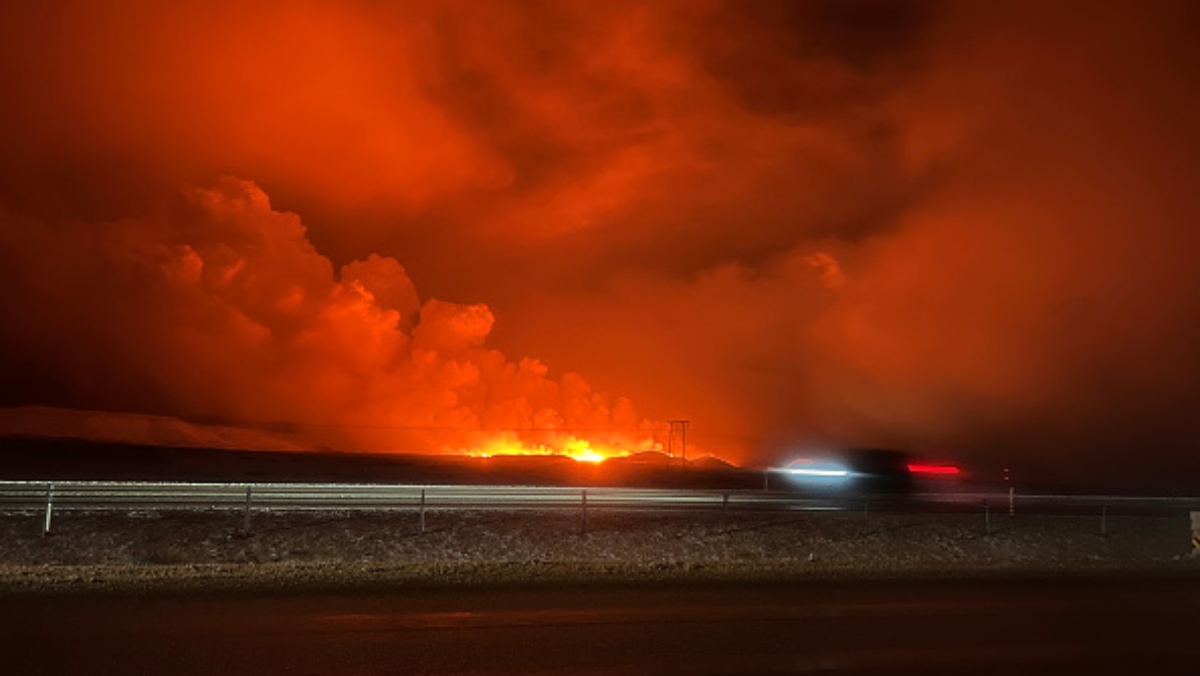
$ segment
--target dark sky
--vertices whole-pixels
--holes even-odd
[[[1200,349],[1200,121],[1198,11],[1191,2],[550,2],[56,2],[10,2],[0,9],[0,333],[0,402],[161,413],[199,420],[445,427],[655,428],[655,420],[689,418],[697,445],[735,461],[765,464],[807,445],[889,445],[931,450],[986,464],[1009,463],[1110,477],[1199,471]],[[462,450],[463,441],[430,438],[430,450]],[[623,432],[626,450],[648,436]]]

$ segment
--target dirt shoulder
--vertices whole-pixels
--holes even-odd
[[[862,577],[1087,574],[1200,571],[1200,560],[1189,558],[1190,525],[1187,518],[1109,516],[1101,529],[1100,518],[1069,516],[1024,516],[993,518],[989,531],[980,515],[806,513],[733,515],[607,512],[589,514],[586,534],[579,515],[560,512],[429,512],[424,533],[414,512],[256,513],[246,534],[236,512],[57,513],[52,535],[42,538],[37,512],[0,514],[0,590],[8,593],[95,590],[265,589],[518,584],[548,582],[687,580],[764,580]]]

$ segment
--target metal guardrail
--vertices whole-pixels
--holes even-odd
[[[409,510],[422,507],[430,509],[540,509],[579,508],[582,503],[597,508],[642,510],[659,509],[830,511],[878,509],[896,505],[971,512],[988,502],[998,514],[1010,505],[1009,493],[950,493],[878,498],[858,495],[809,495],[784,491],[651,489],[644,488],[445,485],[246,483],[35,481],[0,481],[0,510],[43,509],[49,498],[55,509],[80,510],[172,510],[245,509],[249,503],[256,510]],[[1200,510],[1200,497],[1150,497],[1107,495],[1035,495],[1016,495],[1021,510],[1065,509]]]
[[[423,505],[431,509],[530,509],[578,507],[584,502],[593,507],[643,509],[752,508],[837,509],[839,500],[807,498],[793,494],[739,491],[574,487],[536,487],[469,485],[388,485],[354,484],[117,482],[54,482],[0,481],[0,510],[41,508],[49,496],[56,509],[154,509],[158,510],[193,509],[243,509],[248,501],[258,510],[373,510],[412,509]]]

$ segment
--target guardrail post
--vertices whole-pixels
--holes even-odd
[[[1200,556],[1200,511],[1190,511],[1190,517],[1192,536],[1191,542],[1192,546],[1190,557],[1195,558]]]
[[[1101,525],[1100,532],[1101,536],[1106,537],[1108,533],[1107,530],[1107,510],[1106,505],[1102,505],[1101,512]]]
[[[42,534],[43,537],[48,536],[51,532],[52,511],[53,507],[53,492],[54,488],[53,484],[49,484],[46,493],[45,510]]]
[[[984,499],[983,504],[985,520],[985,534],[989,536],[991,532],[990,523],[990,509],[989,502]]]
[[[248,484],[246,487],[242,529],[241,531],[243,535],[249,535],[251,532],[251,515],[252,493],[252,487]]]
[[[728,531],[728,517],[729,493],[724,493],[722,501],[722,531]]]
[[[588,531],[587,497],[587,490],[583,488],[581,496],[581,535],[587,535]]]
[[[420,493],[419,520],[419,529],[421,534],[426,533],[426,492],[423,488]]]

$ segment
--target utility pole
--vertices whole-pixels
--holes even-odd
[[[668,420],[669,430],[667,443],[668,455],[672,460],[674,457],[674,451],[677,442],[680,452],[682,465],[685,470],[687,466],[686,445],[689,420]]]

